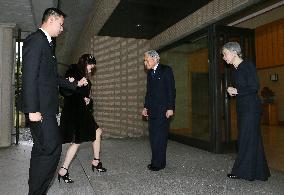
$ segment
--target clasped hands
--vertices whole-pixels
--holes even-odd
[[[236,96],[238,93],[236,88],[232,87],[228,87],[227,89],[227,93],[228,92],[230,96]]]
[[[84,97],[84,100],[87,106],[90,102],[90,98],[86,97]]]
[[[79,87],[88,85],[88,82],[86,78],[84,76],[82,79],[78,81],[77,86]],[[74,82],[75,79],[72,77],[67,77],[69,78],[65,78],[69,80],[69,82]]]
[[[79,81],[78,80],[78,84],[77,84],[79,87],[84,86],[86,86],[88,83],[87,79],[84,77]],[[90,102],[90,98],[86,97],[84,97],[84,100],[87,106]],[[73,82],[75,79],[72,77],[68,77],[67,79],[71,82]]]

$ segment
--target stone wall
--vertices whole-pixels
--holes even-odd
[[[142,136],[146,134],[147,124],[146,122],[142,120],[141,116],[146,88],[146,75],[143,63],[143,53],[149,49],[149,45],[147,40],[108,37],[104,36],[94,36],[89,40],[89,44],[86,44],[86,47],[80,47],[83,49],[76,55],[78,56],[84,53],[92,53],[96,58],[97,62],[95,75],[92,78],[92,96],[94,100],[94,115],[97,122],[104,130],[105,135],[109,135],[113,137],[131,137]]]

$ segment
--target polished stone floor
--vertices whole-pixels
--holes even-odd
[[[261,127],[264,146],[267,159],[269,166],[270,167],[274,169],[279,170],[284,172],[284,126],[278,125],[262,125]],[[186,136],[193,137],[206,140],[209,140],[210,135],[208,133],[203,133],[192,135],[192,132],[187,129],[178,129],[171,132],[175,132],[174,133]],[[231,127],[235,127],[232,130],[232,135],[236,140],[237,134],[237,129],[236,124]]]
[[[70,184],[60,183],[55,179],[50,189],[48,194],[53,195],[80,195],[103,194],[109,195],[142,194],[188,194],[193,195],[198,194],[207,195],[223,194],[221,195],[258,194],[273,194],[277,195],[284,194],[284,172],[271,169],[272,175],[267,182],[257,181],[233,180],[226,177],[226,175],[231,169],[235,156],[234,154],[214,154],[169,140],[167,154],[167,166],[164,170],[157,172],[151,172],[145,167],[149,163],[150,153],[149,143],[147,138],[109,139],[103,139],[101,158],[104,165],[109,170],[105,173],[92,172],[91,167],[92,152],[90,143],[83,143],[79,151],[70,168],[70,175],[75,180],[75,184]],[[29,139],[29,136],[25,136],[26,140],[20,142],[19,146],[13,145],[12,147],[0,149],[0,195],[20,195],[27,194],[28,188],[27,184],[30,153],[32,143]]]
[[[271,125],[271,126],[266,125],[264,126],[263,124],[262,129],[263,141],[267,159],[269,166],[270,167],[274,169],[280,170],[284,172],[284,126]]]

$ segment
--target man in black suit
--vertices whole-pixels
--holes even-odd
[[[144,62],[145,66],[148,71],[147,76],[147,89],[145,99],[144,108],[142,112],[143,116],[148,118],[148,124],[150,143],[151,147],[152,155],[151,163],[147,166],[149,170],[154,171],[158,171],[166,167],[166,151],[170,122],[170,117],[173,116],[175,107],[175,97],[176,95],[175,82],[172,70],[169,66],[159,64],[159,54],[155,50],[151,50],[144,53]]]
[[[30,122],[31,132],[34,142],[31,154],[29,174],[29,195],[39,195],[46,194],[50,183],[52,180],[60,158],[62,147],[60,134],[56,118],[58,111],[59,102],[58,95],[58,86],[75,90],[77,86],[87,85],[86,77],[77,82],[74,82],[74,78],[63,79],[58,76],[57,69],[57,62],[54,53],[53,45],[51,37],[56,37],[63,31],[63,27],[65,14],[57,8],[47,8],[43,15],[41,28],[25,39],[23,46],[23,103],[22,107],[23,111],[27,115]]]

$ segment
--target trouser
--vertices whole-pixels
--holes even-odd
[[[149,136],[152,154],[151,165],[157,168],[164,168],[166,165],[166,152],[168,136],[170,123],[170,119],[169,119],[165,118],[159,118],[149,119]]]
[[[55,115],[53,116],[43,116],[43,122],[30,122],[30,127],[33,140],[34,143],[32,148],[31,155],[29,173],[29,182],[28,180],[29,188],[29,195],[42,195],[46,194],[49,186],[53,178],[57,168],[58,162],[59,162],[62,149],[61,139]]]

